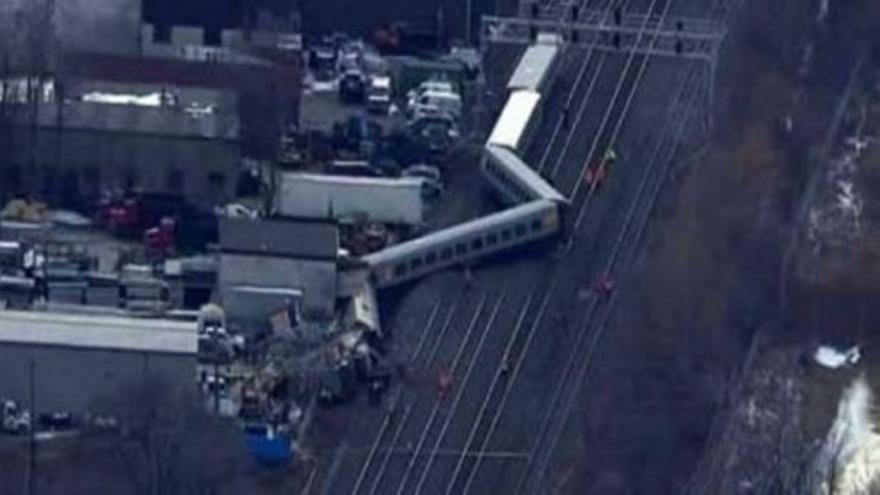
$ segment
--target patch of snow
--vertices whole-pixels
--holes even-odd
[[[193,118],[199,118],[210,115],[214,114],[215,106],[212,104],[204,104],[192,103],[183,110]]]
[[[161,106],[163,99],[161,93],[151,93],[143,95],[124,94],[93,92],[81,96],[82,101],[86,102],[110,104],[121,105],[131,105],[153,107]]]
[[[826,177],[826,188],[819,203],[812,207],[809,214],[809,224],[808,237],[817,252],[824,246],[844,246],[852,244],[862,234],[862,216],[864,204],[855,181],[859,162],[862,152],[869,144],[869,139],[858,136],[850,136],[845,141],[846,147],[840,155],[831,161]]]
[[[819,481],[818,492],[822,494],[851,495],[870,495],[880,479],[880,435],[876,434],[871,415],[873,407],[873,394],[864,376],[859,376],[843,393],[834,422],[822,447],[816,467]]]
[[[54,210],[50,215],[50,220],[54,223],[59,225],[75,227],[87,227],[92,225],[91,219],[80,214],[79,213],[67,210]]]
[[[841,351],[829,346],[821,346],[814,352],[814,359],[818,364],[831,369],[836,369],[845,366],[851,366],[857,364],[861,358],[859,347],[855,346],[845,351]]]
[[[822,23],[824,22],[828,15],[829,10],[830,6],[830,0],[821,0],[817,17],[817,22]]]
[[[842,210],[852,215],[856,218],[860,217],[862,208],[859,199],[854,192],[855,184],[848,180],[839,180],[837,184],[838,189],[839,189],[837,197],[838,201],[838,207]]]
[[[855,136],[851,136],[845,139],[845,144],[851,148],[858,154],[860,154],[866,149],[870,146],[872,139],[868,137]]]

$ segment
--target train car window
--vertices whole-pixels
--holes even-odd
[[[423,265],[424,263],[422,258],[414,258],[410,263],[412,270],[416,270],[420,269]]]
[[[504,229],[501,236],[503,241],[510,241],[512,237],[512,233],[510,229]]]
[[[452,248],[448,247],[446,247],[441,251],[440,258],[445,261],[451,259],[452,257]]]
[[[425,261],[427,265],[430,265],[435,263],[437,259],[437,253],[435,252],[431,252],[426,255]]]
[[[394,275],[397,276],[402,276],[406,274],[407,272],[407,268],[406,264],[399,264],[395,266],[394,271]]]
[[[515,235],[518,237],[524,236],[526,234],[527,230],[527,226],[524,224],[519,224],[515,226]]]
[[[471,243],[471,248],[475,250],[479,250],[483,248],[483,239],[481,238],[477,238],[479,239],[474,239]]]
[[[493,232],[494,233],[490,233],[487,237],[487,245],[489,246],[493,246],[497,244],[498,240],[498,234]]]
[[[531,228],[533,232],[538,232],[542,230],[542,223],[541,219],[533,219],[531,223]]]
[[[461,243],[456,245],[455,250],[456,254],[459,255],[463,255],[467,253],[467,246],[465,243]]]

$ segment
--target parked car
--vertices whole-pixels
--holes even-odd
[[[418,86],[407,93],[407,106],[408,108],[414,105],[420,96],[429,91],[447,93],[456,93],[454,86],[451,82],[444,80],[428,80],[421,82]]]
[[[336,74],[338,56],[337,51],[333,46],[325,45],[319,45],[312,48],[309,54],[309,68],[317,81],[329,81],[335,78]]]
[[[367,109],[371,112],[387,114],[391,104],[391,78],[388,76],[374,76],[370,78],[370,84],[367,99]]]
[[[456,93],[444,91],[438,91],[430,90],[424,92],[415,99],[409,106],[407,110],[407,114],[411,120],[430,113],[442,113],[448,115],[457,121],[460,118],[462,110],[462,102],[460,96]]]
[[[354,115],[344,122],[338,122],[334,124],[333,129],[332,144],[334,149],[339,150],[346,150],[353,153],[358,153],[364,156],[371,156],[382,136],[382,127],[377,123],[369,120],[361,115]]]
[[[428,115],[420,116],[410,124],[410,129],[420,146],[430,154],[436,155],[444,153],[458,140],[459,136],[455,122],[451,117],[441,112],[435,112]]]
[[[365,77],[361,71],[356,69],[349,69],[344,73],[339,82],[339,97],[342,102],[350,104],[362,104],[365,100],[367,91]]]

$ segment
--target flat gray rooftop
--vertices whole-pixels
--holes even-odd
[[[196,322],[185,322],[159,319],[59,313],[34,311],[0,311],[0,345],[5,344],[40,346],[53,346],[125,351],[130,352],[150,352],[194,355],[197,351],[198,337]]]
[[[221,251],[225,254],[241,254],[263,256],[297,257],[332,261],[336,260],[338,252],[338,228],[334,223],[314,221],[280,220],[254,220],[223,217],[219,222]]]

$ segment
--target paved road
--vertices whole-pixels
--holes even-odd
[[[357,409],[346,435],[347,450],[320,465],[320,480],[313,493],[479,493],[515,493],[524,475],[540,471],[543,455],[528,456],[531,450],[548,436],[541,429],[556,393],[554,385],[562,379],[584,332],[593,332],[596,325],[583,326],[587,308],[597,304],[589,288],[607,262],[655,144],[661,139],[671,91],[686,66],[683,62],[650,63],[618,134],[616,148],[622,157],[605,188],[590,196],[583,186],[574,201],[574,215],[580,207],[586,210],[571,251],[552,246],[536,246],[478,269],[476,288],[465,290],[462,275],[452,272],[435,276],[398,295],[400,308],[387,321],[411,353],[419,349],[408,385],[404,386],[392,422],[381,410]],[[576,92],[590,97],[579,123],[574,110],[569,114],[574,137],[563,154],[564,138],[554,143],[544,170],[562,192],[574,191],[589,151],[600,157],[613,133],[641,59],[635,58],[630,73],[615,101],[611,101],[628,60],[627,55],[593,56]],[[551,94],[544,124],[526,158],[531,165],[541,161],[558,114],[585,58],[584,50],[570,50]],[[456,381],[444,399],[438,398],[434,377],[441,368],[450,369]],[[644,12],[651,0],[636,0],[631,4]],[[501,373],[501,364],[507,354],[511,371]],[[685,1],[673,1],[671,12],[675,12]],[[417,343],[424,330],[428,334],[420,349]],[[547,422],[555,427],[565,417]],[[438,316],[431,309],[439,304]]]

